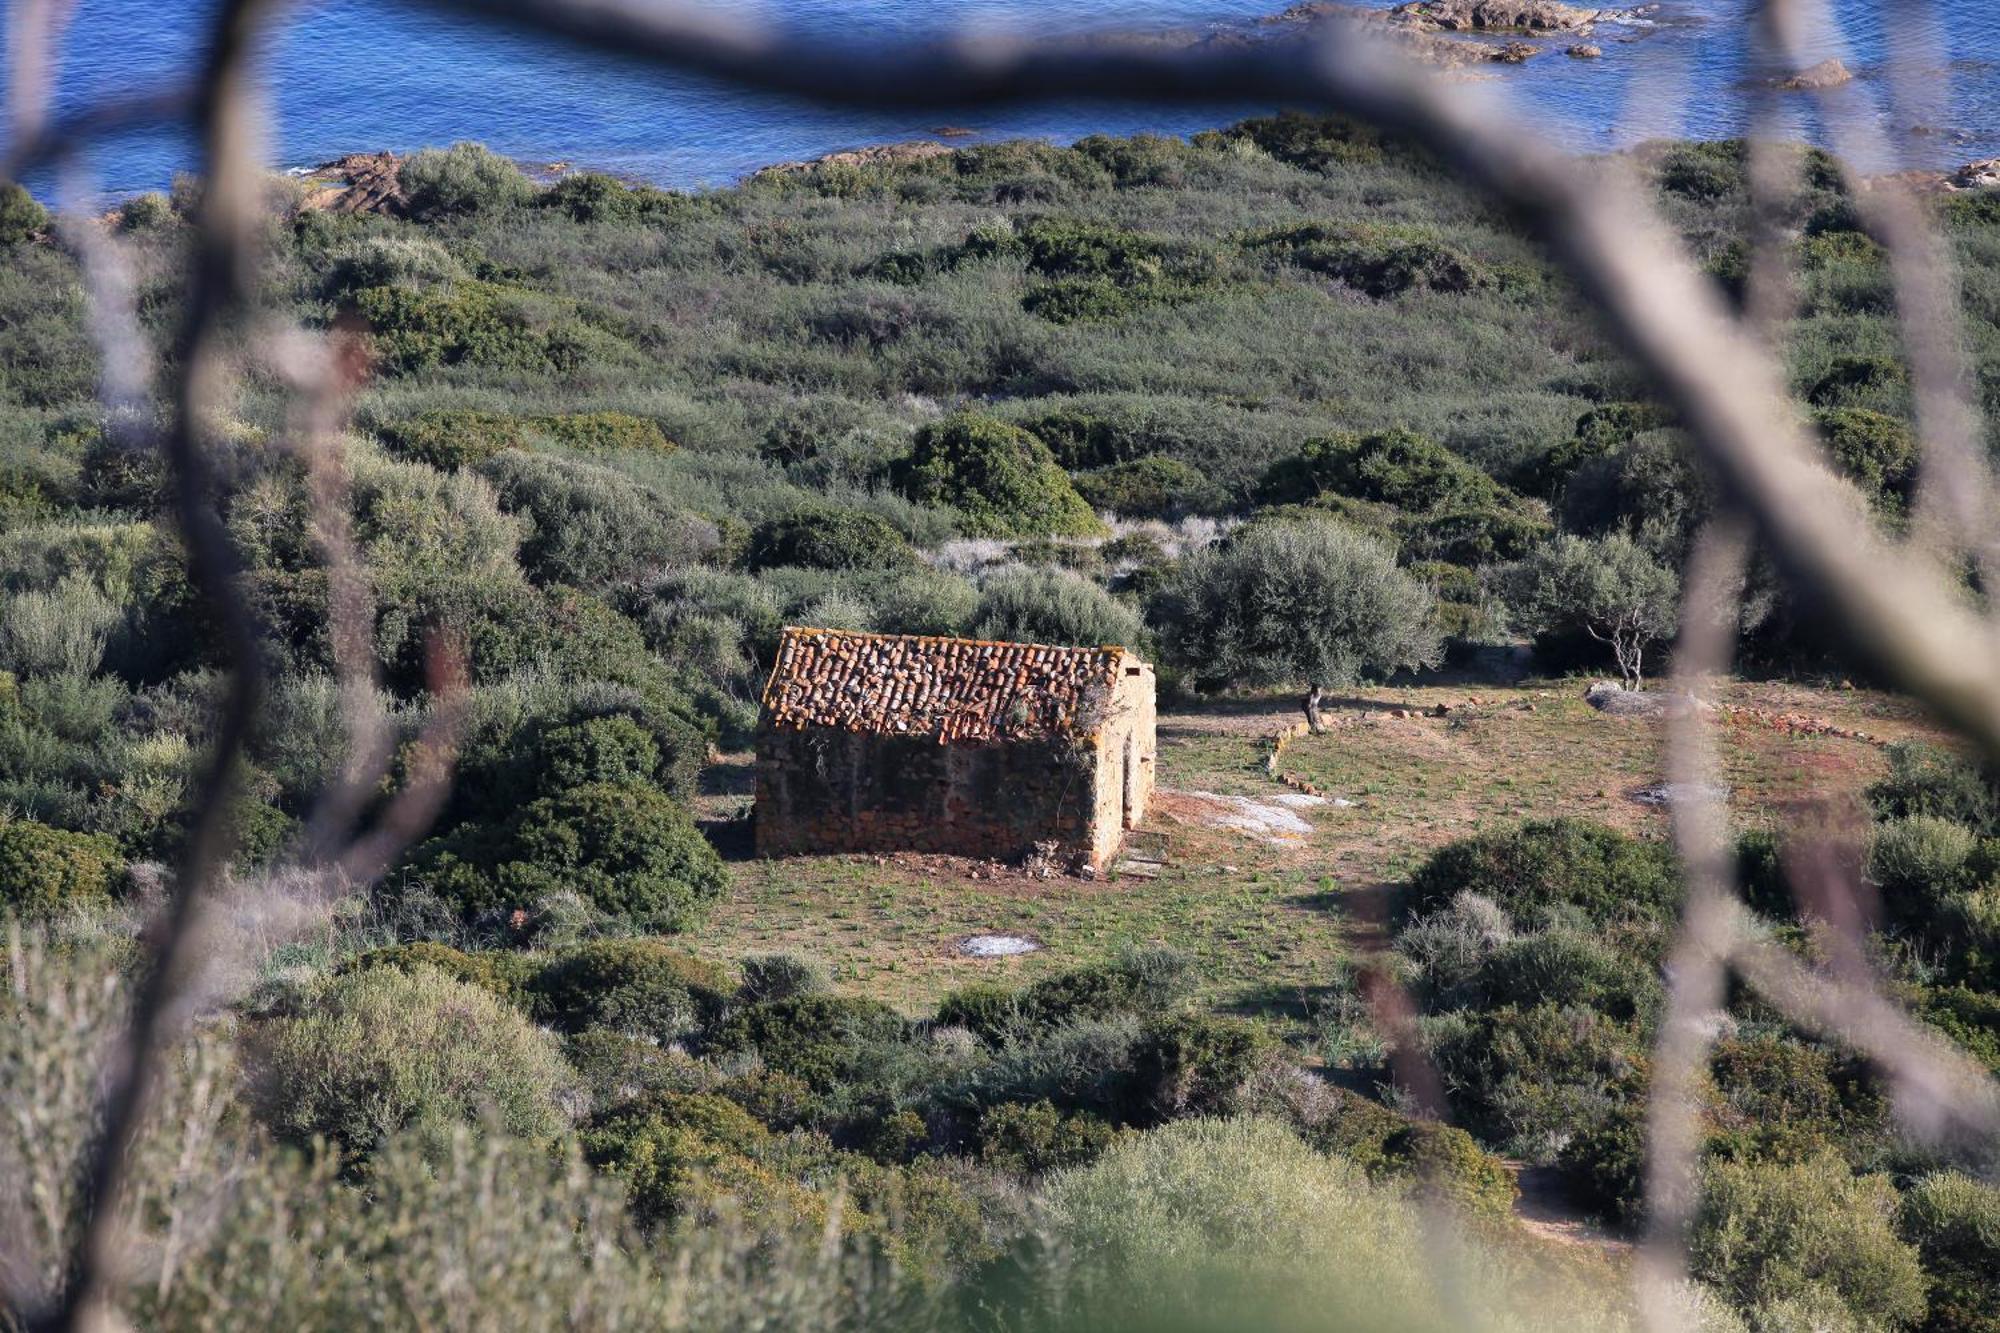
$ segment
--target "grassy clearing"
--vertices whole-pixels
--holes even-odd
[[[1014,982],[1113,955],[1131,943],[1168,942],[1197,956],[1206,977],[1205,999],[1219,1007],[1296,1017],[1336,983],[1350,951],[1342,892],[1401,879],[1435,845],[1502,823],[1563,813],[1586,816],[1638,833],[1665,835],[1664,811],[1635,801],[1631,793],[1663,777],[1662,732],[1657,722],[1606,717],[1582,702],[1580,682],[1356,690],[1339,701],[1329,735],[1297,742],[1286,752],[1285,769],[1356,805],[1303,811],[1316,831],[1288,846],[1205,823],[1199,802],[1162,799],[1147,824],[1166,839],[1171,863],[1159,879],[1037,880],[1016,871],[943,857],[810,857],[736,862],[733,893],[689,944],[701,955],[732,959],[756,953],[795,952],[826,961],[843,991],[879,997],[913,1014],[929,1010],[943,993],[974,980]],[[1736,723],[1723,729],[1724,765],[1741,820],[1777,824],[1804,816],[1809,803],[1854,797],[1886,767],[1876,745]],[[1272,696],[1169,711],[1160,719],[1162,787],[1168,793],[1208,792],[1269,800],[1287,791],[1262,773],[1263,738],[1297,717],[1291,699]],[[1874,692],[1736,682],[1721,692],[1726,701],[1780,713],[1806,713],[1892,740],[1928,731],[1907,703]],[[962,937],[987,930],[1029,934],[1046,948],[1022,959],[980,960],[956,952]],[[709,814],[734,813],[747,797],[748,756],[734,754],[710,774]],[[1442,702],[1452,709],[1445,717],[1394,716],[1396,709],[1422,714]]]

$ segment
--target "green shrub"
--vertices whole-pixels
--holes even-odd
[[[1643,960],[1635,960],[1594,935],[1554,928],[1498,944],[1481,967],[1474,982],[1483,1007],[1529,1007],[1543,1003],[1591,1008],[1623,1021],[1651,1018],[1664,996],[1656,971]]]
[[[1695,200],[1712,201],[1746,193],[1748,187],[1747,164],[1741,141],[1711,143],[1681,143],[1670,146],[1656,162],[1660,187],[1667,192]]]
[[[364,234],[335,248],[325,257],[323,289],[329,300],[349,300],[355,292],[370,288],[403,286],[410,287],[446,282],[465,275],[462,268],[443,244],[427,237],[398,232],[387,234]]]
[[[1601,1118],[1572,1134],[1558,1151],[1555,1164],[1567,1195],[1590,1213],[1614,1225],[1635,1230],[1643,1225],[1647,1212],[1648,1127],[1644,1088],[1635,1083],[1629,1095],[1615,1102]]]
[[[1114,962],[1067,970],[1041,979],[1018,992],[979,982],[950,994],[941,1002],[935,1021],[942,1026],[962,1026],[995,1043],[1013,1036],[1047,1031],[1064,1023],[1109,1018],[1119,1014],[1156,1015],[1183,1007],[1193,991],[1195,979],[1188,957],[1172,949],[1155,947],[1132,950]]]
[[[1321,1327],[1333,1310],[1344,1327],[1402,1327],[1447,1323],[1414,1256],[1423,1252],[1414,1210],[1351,1164],[1316,1153],[1275,1120],[1186,1120],[1119,1142],[1090,1166],[1058,1172],[1044,1194],[1050,1239],[1070,1254],[1076,1289],[1069,1311],[1080,1327],[1165,1327],[1193,1317],[1207,1327]]]
[[[1497,1221],[1510,1217],[1519,1189],[1505,1163],[1482,1149],[1463,1129],[1425,1120],[1415,1120],[1352,1092],[1341,1091],[1334,1112],[1310,1129],[1305,1138],[1314,1146],[1361,1166],[1373,1179],[1408,1183],[1417,1198],[1457,1209],[1469,1217]]]
[[[1681,900],[1681,885],[1670,848],[1661,842],[1641,840],[1583,819],[1528,821],[1514,828],[1455,841],[1434,853],[1410,880],[1404,904],[1405,916],[1440,911],[1462,892],[1476,893],[1498,904],[1510,916],[1519,918],[1556,907],[1581,909],[1593,923],[1606,924],[1628,918],[1660,920],[1673,916]]]
[[[980,1160],[988,1165],[1018,1175],[1036,1175],[1089,1164],[1118,1139],[1118,1132],[1104,1119],[1085,1113],[1066,1113],[1047,1100],[1026,1104],[1001,1104],[983,1112],[975,1134]]]
[[[566,951],[550,960],[526,985],[538,1019],[575,1034],[594,1026],[670,1044],[719,1015],[733,987],[721,969],[652,939],[597,940]]]
[[[594,362],[615,363],[635,354],[615,337],[581,323],[570,303],[523,288],[468,279],[425,288],[371,287],[353,293],[353,305],[372,330],[374,352],[381,365],[403,374],[460,365],[523,373],[568,374]]]
[[[742,979],[738,994],[744,1002],[753,1004],[829,993],[833,986],[825,967],[815,961],[788,954],[752,955],[739,964]]]
[[[412,155],[400,165],[400,179],[412,215],[421,219],[486,212],[526,202],[534,195],[534,187],[513,162],[474,142],[457,142],[447,149],[426,149]]]
[[[1860,408],[1833,408],[1817,411],[1813,417],[1837,467],[1874,502],[1900,510],[1912,497],[1919,458],[1918,446],[1909,425],[1894,417]]]
[[[1672,418],[1664,409],[1650,402],[1611,402],[1592,408],[1578,416],[1572,435],[1554,446],[1530,468],[1525,484],[1535,494],[1551,499],[1560,495],[1567,479],[1583,465],[1613,456],[1640,436],[1672,425]]]
[[[1126,1120],[1139,1125],[1188,1116],[1211,1115],[1227,1111],[1238,1088],[1275,1053],[1275,1040],[1267,1028],[1247,1020],[1194,1014],[1184,1014],[1148,1021],[1133,1052],[1133,1087],[1127,1099]]]
[[[1345,434],[1308,439],[1297,456],[1272,466],[1260,486],[1259,499],[1268,504],[1304,502],[1328,493],[1388,503],[1406,510],[1423,512],[1480,510],[1495,507],[1505,495],[1495,482],[1449,450],[1414,432],[1397,429],[1370,435]]]
[[[1925,1280],[1917,1249],[1897,1239],[1891,1225],[1897,1211],[1897,1193],[1885,1176],[1854,1176],[1837,1156],[1791,1165],[1768,1163],[1715,1163],[1708,1169],[1690,1241],[1691,1268],[1696,1277],[1716,1285],[1739,1307],[1751,1311],[1785,1302],[1833,1306],[1868,1327],[1916,1325],[1925,1314]]]
[[[1536,636],[1538,649],[1560,653],[1569,645],[1587,641],[1597,644],[1600,657],[1607,648],[1631,690],[1642,684],[1646,651],[1672,636],[1677,627],[1680,589],[1677,573],[1622,531],[1600,539],[1564,533],[1506,571],[1505,597],[1520,627]]]
[[[642,785],[654,782],[660,776],[661,760],[659,745],[653,736],[629,715],[614,714],[549,728],[536,740],[537,778],[541,792],[546,795],[595,783]]]
[[[384,441],[397,455],[441,469],[451,470],[479,463],[505,450],[526,448],[520,419],[503,414],[465,410],[440,410],[388,425],[383,429]]]
[[[1022,429],[985,417],[962,413],[920,430],[912,453],[894,467],[894,477],[901,492],[919,503],[951,506],[964,512],[977,533],[996,536],[1091,535],[1101,530],[1096,516],[1076,492],[1044,443]]]
[[[494,485],[503,509],[530,517],[533,529],[521,546],[521,565],[536,582],[591,587],[655,576],[668,569],[695,563],[715,549],[718,537],[712,525],[676,507],[667,496],[608,469],[566,459],[509,452],[489,458],[478,466],[479,474]]]
[[[753,1236],[767,1238],[824,1225],[826,1200],[752,1157],[768,1150],[770,1134],[734,1103],[713,1094],[665,1092],[600,1121],[581,1136],[586,1159],[624,1182],[634,1217],[647,1228],[663,1228],[677,1222],[713,1222],[727,1203],[737,1220]]]
[[[314,990],[297,1013],[266,1020],[250,1036],[250,1063],[261,1117],[280,1135],[300,1143],[322,1135],[353,1153],[367,1153],[384,1137],[411,1128],[436,1151],[455,1126],[490,1113],[507,1132],[534,1143],[550,1142],[568,1126],[561,1104],[571,1078],[553,1039],[491,993],[420,965],[411,970],[378,966],[336,977]]]
[[[1889,1132],[1889,1110],[1876,1082],[1862,1071],[1837,1062],[1827,1051],[1784,1036],[1728,1038],[1717,1043],[1711,1064],[1719,1098],[1714,1117],[1724,1139],[1717,1146],[1720,1151],[1786,1161],[1802,1161],[1835,1149],[1859,1160],[1884,1143]]]
[[[506,827],[466,826],[421,848],[407,874],[410,883],[424,885],[469,916],[529,909],[555,894],[572,893],[615,921],[660,934],[690,930],[726,886],[726,869],[683,807],[651,787],[596,783],[541,797],[521,809]]]
[[[802,1079],[817,1091],[839,1084],[863,1081],[908,1034],[908,1024],[888,1006],[872,999],[811,994],[751,1005],[725,1019],[711,1041],[715,1050],[758,1052],[768,1068]]]
[[[531,957],[508,950],[491,950],[468,953],[437,942],[420,940],[371,950],[353,959],[353,971],[389,967],[409,974],[427,968],[486,991],[516,1006],[526,1004],[528,985],[536,969]]]
[[[1909,391],[1909,371],[1901,361],[1885,356],[1844,356],[1834,358],[1805,391],[1806,400],[1816,408],[1861,408],[1895,415],[1905,402]]]
[[[1172,518],[1185,514],[1215,512],[1228,507],[1227,496],[1205,475],[1183,460],[1154,454],[1074,476],[1075,489],[1093,509],[1129,517]]]
[[[1968,1054],[2000,1075],[2000,996],[1963,985],[1915,988],[1914,1006],[1926,1022],[1939,1030]]]
[[[1486,1143],[1536,1162],[1552,1162],[1568,1138],[1598,1123],[1631,1094],[1635,1076],[1643,1069],[1643,1042],[1635,1030],[1590,1010],[1541,1005],[1531,1008],[1455,1014],[1426,1023],[1426,1045],[1452,1097],[1456,1118]]]
[[[594,411],[531,418],[529,423],[536,432],[562,447],[592,453],[636,452],[658,455],[672,454],[679,446],[668,437],[657,421],[616,411]]]
[[[1495,277],[1473,257],[1450,245],[1427,228],[1400,224],[1365,224],[1337,226],[1306,223],[1260,233],[1245,239],[1248,249],[1269,253],[1301,269],[1324,274],[1375,299],[1384,299],[1417,290],[1460,294],[1495,285]]]
[[[28,916],[44,916],[74,905],[86,905],[108,899],[122,880],[124,868],[115,840],[105,835],[72,832],[9,815],[0,815],[0,909]]]
[[[51,224],[50,215],[23,186],[12,182],[0,183],[0,246],[16,246],[46,232]]]
[[[1410,1176],[1417,1197],[1455,1207],[1466,1215],[1490,1221],[1511,1219],[1518,1190],[1512,1173],[1504,1162],[1483,1150],[1462,1128],[1426,1121],[1413,1122],[1384,1141],[1383,1152],[1398,1172]]]
[[[2000,1328],[2000,1188],[1949,1170],[1921,1178],[1905,1192],[1897,1209],[1896,1230],[1902,1239],[1916,1248],[1928,1279],[1929,1312],[1922,1327],[1935,1333],[1996,1333]]]
[[[1342,116],[1321,116],[1288,110],[1274,116],[1248,119],[1211,135],[1198,136],[1196,142],[1218,145],[1236,142],[1249,142],[1279,161],[1308,171],[1326,171],[1334,167],[1370,166],[1382,163],[1394,144],[1399,154],[1411,151],[1367,122]]]
[[[11,594],[0,611],[0,659],[9,670],[24,676],[48,675],[83,678],[94,674],[101,665],[112,633],[123,619],[122,608],[103,593],[92,578],[74,574],[47,591],[29,590]]]
[[[1225,543],[1190,556],[1151,607],[1151,618],[1159,625],[1168,657],[1202,683],[1335,686],[1437,663],[1441,649],[1429,588],[1398,569],[1390,551],[1344,524],[1315,520],[1257,522],[1242,528]]]
[[[975,638],[1068,646],[1141,645],[1144,641],[1144,625],[1138,612],[1089,580],[1060,569],[1020,569],[993,576],[981,590],[970,631]]]
[[[778,565],[834,570],[877,570],[909,568],[917,563],[916,555],[903,535],[887,520],[869,511],[822,505],[801,508],[764,521],[753,530],[745,556],[747,567],[754,572]]]
[[[1923,919],[1951,895],[1973,887],[1969,870],[1978,842],[1972,830],[1935,816],[1919,815],[1878,824],[1868,854],[1868,876],[1882,888],[1891,910],[1902,916]]]
[[[648,186],[627,184],[612,176],[600,172],[583,171],[566,174],[536,198],[537,205],[559,211],[575,222],[587,224],[599,222],[625,222],[669,219],[690,211],[691,203],[687,198]]]
[[[1986,837],[2000,833],[2000,786],[1990,768],[1939,746],[1916,741],[1894,742],[1888,749],[1889,774],[1868,789],[1868,799],[1878,819],[1930,816],[1966,826]]]

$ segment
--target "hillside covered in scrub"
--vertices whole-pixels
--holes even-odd
[[[133,1202],[143,1228],[226,1197],[225,1218],[132,1299],[140,1326],[374,1322],[629,1326],[1226,1326],[1255,1295],[1275,1326],[1462,1327],[1420,1261],[1434,1208],[1465,1223],[1464,1281],[1497,1328],[1629,1321],[1618,1244],[1642,1223],[1644,1097],[1683,878],[1664,842],[1534,803],[1538,790],[1608,798],[1618,746],[1522,690],[1504,697],[1556,753],[1494,779],[1506,799],[1438,835],[1309,855],[1198,842],[1160,885],[1008,884],[1013,900],[1097,892],[1075,955],[928,992],[760,946],[782,901],[841,902],[815,929],[928,913],[987,873],[751,862],[727,786],[785,624],[1135,647],[1154,660],[1182,728],[1162,748],[1162,780],[1235,795],[1256,770],[1216,697],[1247,688],[1300,697],[1504,657],[1519,671],[1653,673],[1676,619],[1681,564],[1716,500],[1676,427],[1547,258],[1417,151],[1345,122],[1282,115],[1195,137],[1003,144],[767,171],[730,190],[683,196],[577,173],[544,187],[476,145],[415,154],[358,214],[306,205],[302,187],[273,180],[259,288],[274,318],[356,339],[370,368],[341,441],[351,533],[368,573],[380,706],[404,770],[438,712],[435,645],[463,651],[454,785],[425,838],[299,937],[275,943],[177,1066],[141,1156],[161,1173]],[[107,415],[78,260],[25,193],[0,195],[0,914],[7,916],[0,1060],[39,1101],[0,1136],[0,1177],[70,1201],[91,1041],[185,837],[222,690],[217,638],[191,585],[144,405]],[[2000,1330],[2000,1197],[1979,1154],[1909,1142],[1874,1070],[1737,995],[1702,1101],[1705,1174],[1687,1312],[1702,1328]],[[346,761],[322,532],[266,327],[237,329],[250,373],[218,436],[216,494],[271,685],[235,815],[234,890],[280,871]],[[1946,750],[1914,742],[1825,763],[1858,813],[1843,855],[1885,895],[1872,944],[1910,1008],[1989,1069],[2000,1060],[2000,782]],[[1905,526],[1917,458],[1886,266],[1824,155],[1804,152],[1790,227],[1799,309],[1782,334],[1793,390],[1878,523]],[[1265,894],[1338,923],[1360,884],[1393,890],[1373,961],[1408,982],[1450,1123],[1396,1083],[1340,942],[1296,986]],[[1741,144],[1656,144],[1630,160],[1714,279],[1741,296],[1750,212]],[[172,348],[198,182],[111,214],[152,346]],[[2000,420],[2000,195],[1965,192],[1932,203],[1962,262],[1970,347],[1988,420]],[[1749,668],[1770,678],[1850,670],[1761,565],[1743,602]],[[1736,845],[1770,937],[1811,958],[1823,937],[1784,887],[1786,804],[1768,799]],[[1523,1165],[1611,1240],[1552,1247],[1513,1220]],[[1454,707],[1417,798],[1446,800],[1503,715]],[[1338,732],[1289,752],[1329,788],[1385,799]],[[478,1289],[434,1279],[483,1245]]]

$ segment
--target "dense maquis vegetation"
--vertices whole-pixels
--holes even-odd
[[[454,792],[431,834],[311,943],[287,946],[181,1069],[148,1152],[205,1163],[236,1192],[232,1218],[142,1297],[148,1327],[210,1327],[219,1309],[328,1323],[441,1321],[410,1302],[467,1288],[424,1278],[469,1234],[505,1279],[477,1283],[477,1323],[620,1322],[979,1323],[1240,1322],[1240,1298],[1274,1299],[1273,1324],[1453,1325],[1422,1277],[1419,1205],[1453,1209],[1477,1234],[1464,1271],[1504,1325],[1524,1270],[1594,1311],[1608,1286],[1587,1260],[1533,1251],[1504,1226],[1515,1188],[1496,1151],[1559,1168],[1577,1199],[1617,1225],[1636,1220],[1646,1065],[1680,876],[1661,847],[1577,823],[1536,824],[1448,847],[1416,874],[1396,931],[1459,1129],[1408,1115],[1369,1041],[1324,1044],[1348,1068],[1330,1081],[1273,1025],[1192,1005],[1187,959],[1155,949],[1008,990],[973,986],[921,1017],[833,989],[810,960],[765,956],[726,970],[673,945],[728,889],[728,868],[689,811],[705,755],[742,742],[784,623],[1138,646],[1162,656],[1167,688],[1333,687],[1529,635],[1550,668],[1640,663],[1673,622],[1677,569],[1713,500],[1676,430],[1541,255],[1417,152],[1345,123],[1281,116],[1196,138],[982,146],[918,160],[773,173],[696,197],[576,173],[545,189],[471,145],[406,163],[407,218],[304,211],[275,183],[262,294],[286,319],[366,329],[375,371],[347,441],[353,532],[370,570],[383,711],[406,742],[433,717],[426,649],[441,630],[462,644],[470,674]],[[78,265],[18,190],[0,208],[0,898],[38,942],[12,954],[0,1047],[56,1121],[87,1126],[81,1080],[51,1072],[67,996],[136,957],[130,937],[181,842],[219,688],[214,643],[188,579],[158,468],[100,410]],[[1692,1306],[1709,1326],[1995,1328],[2000,1198],[1979,1171],[1903,1143],[1870,1071],[1743,999],[1717,1052]],[[344,759],[323,562],[275,385],[257,372],[223,423],[218,494],[273,681],[235,829],[241,875],[278,861]],[[1987,774],[1911,751],[1882,788],[1867,864],[1888,905],[1881,946],[1916,1009],[2000,1068],[2000,805]],[[1883,261],[1820,157],[1791,209],[1802,301],[1785,346],[1794,387],[1880,523],[1903,522],[1915,457]],[[1739,145],[1646,149],[1664,207],[1720,282],[1741,286],[1747,200]],[[1982,394],[2000,407],[2000,208],[1971,195],[1938,205],[1964,266]],[[168,345],[192,184],[119,209],[147,329]],[[1824,660],[1797,607],[1760,571],[1744,614],[1755,664],[1813,670]],[[1768,840],[1747,840],[1744,860],[1779,937],[1809,951]],[[853,1244],[830,1260],[817,1242],[836,1218]]]

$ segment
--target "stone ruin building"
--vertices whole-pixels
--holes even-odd
[[[1155,782],[1155,675],[1150,665],[1122,647],[1068,647],[787,627],[764,696],[757,741],[755,839],[759,855],[917,850],[1008,861],[1048,853],[1081,870],[1102,870],[1144,815]]]

